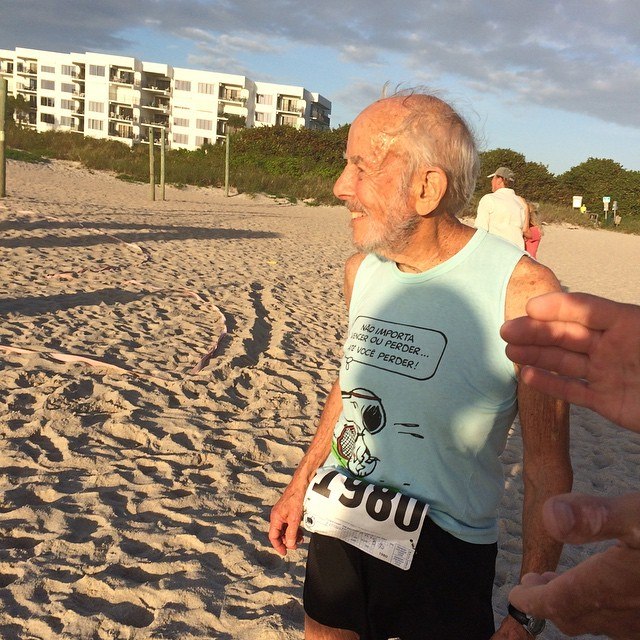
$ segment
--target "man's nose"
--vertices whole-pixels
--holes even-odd
[[[353,177],[354,173],[352,167],[347,165],[335,183],[333,189],[333,193],[338,199],[347,200],[353,196]]]

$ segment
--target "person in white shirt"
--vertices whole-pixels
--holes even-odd
[[[484,229],[491,233],[501,237],[522,249],[525,248],[523,233],[528,228],[527,219],[527,208],[523,199],[516,195],[512,187],[515,177],[513,171],[506,167],[499,167],[495,172],[486,177],[492,178],[491,185],[492,193],[482,197],[478,205],[475,227],[479,229]]]

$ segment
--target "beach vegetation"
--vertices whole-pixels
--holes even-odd
[[[44,163],[48,163],[51,161],[49,159],[34,153],[17,149],[12,149],[10,148],[6,150],[5,157],[8,159],[18,160],[24,162],[35,164]]]
[[[325,131],[280,126],[247,128],[240,119],[229,119],[230,185],[237,193],[254,194],[263,193],[317,206],[339,204],[333,193],[333,184],[343,169],[349,124]],[[490,190],[488,175],[500,166],[509,166],[516,174],[515,191],[526,199],[540,203],[543,217],[547,222],[558,221],[587,226],[594,223],[592,218],[572,208],[573,195],[581,195],[589,213],[599,212],[598,225],[614,227],[612,210],[607,217],[603,215],[603,196],[611,197],[610,208],[616,201],[621,221],[617,230],[640,233],[640,172],[627,170],[614,160],[591,158],[560,175],[555,175],[543,164],[526,160],[525,155],[510,149],[500,148],[482,152],[480,174],[473,197],[463,216],[475,215],[478,199]],[[149,160],[147,143],[136,144],[131,148],[117,141],[98,140],[70,132],[38,132],[7,119],[7,146],[10,153],[27,154],[20,158],[55,158],[80,162],[90,169],[113,171],[120,179],[144,183],[148,181]],[[208,144],[196,150],[167,150],[165,157],[165,180],[166,184],[224,187],[226,150],[224,144]],[[10,113],[26,107],[13,98],[9,105]],[[159,182],[160,163],[155,161],[156,183]]]

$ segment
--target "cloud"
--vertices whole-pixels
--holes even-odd
[[[610,122],[640,128],[640,26],[637,16],[637,0],[513,0],[498,6],[475,0],[446,3],[433,0],[404,0],[401,5],[383,0],[326,0],[322,2],[297,4],[289,0],[136,0],[46,0],[6,0],[0,30],[0,40],[6,48],[21,46],[58,50],[124,51],[133,44],[122,35],[126,29],[144,28],[154,30],[160,37],[175,36],[192,43],[191,60],[218,70],[223,59],[240,69],[243,54],[250,52],[272,56],[290,56],[296,45],[319,47],[328,64],[361,66],[363,70],[386,66],[388,60],[397,61],[397,75],[426,78],[431,82],[439,77],[455,78],[474,91],[503,94],[506,100],[536,104],[592,116]]]

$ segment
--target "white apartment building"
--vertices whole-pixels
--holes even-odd
[[[31,49],[18,48],[11,50],[0,49],[0,77],[8,80],[8,93],[14,97],[23,96],[26,102],[26,112],[20,115],[23,124],[40,132],[51,130],[79,132],[86,136],[121,141],[131,146],[136,142],[148,141],[150,126],[157,140],[163,128],[169,148],[195,149],[206,143],[214,144],[226,137],[228,117],[234,115],[245,118],[246,126],[290,125],[299,128],[326,129],[330,127],[331,102],[317,93],[313,93],[302,87],[253,81],[245,76],[173,67],[165,64],[146,62],[130,57],[93,53],[60,53]]]

